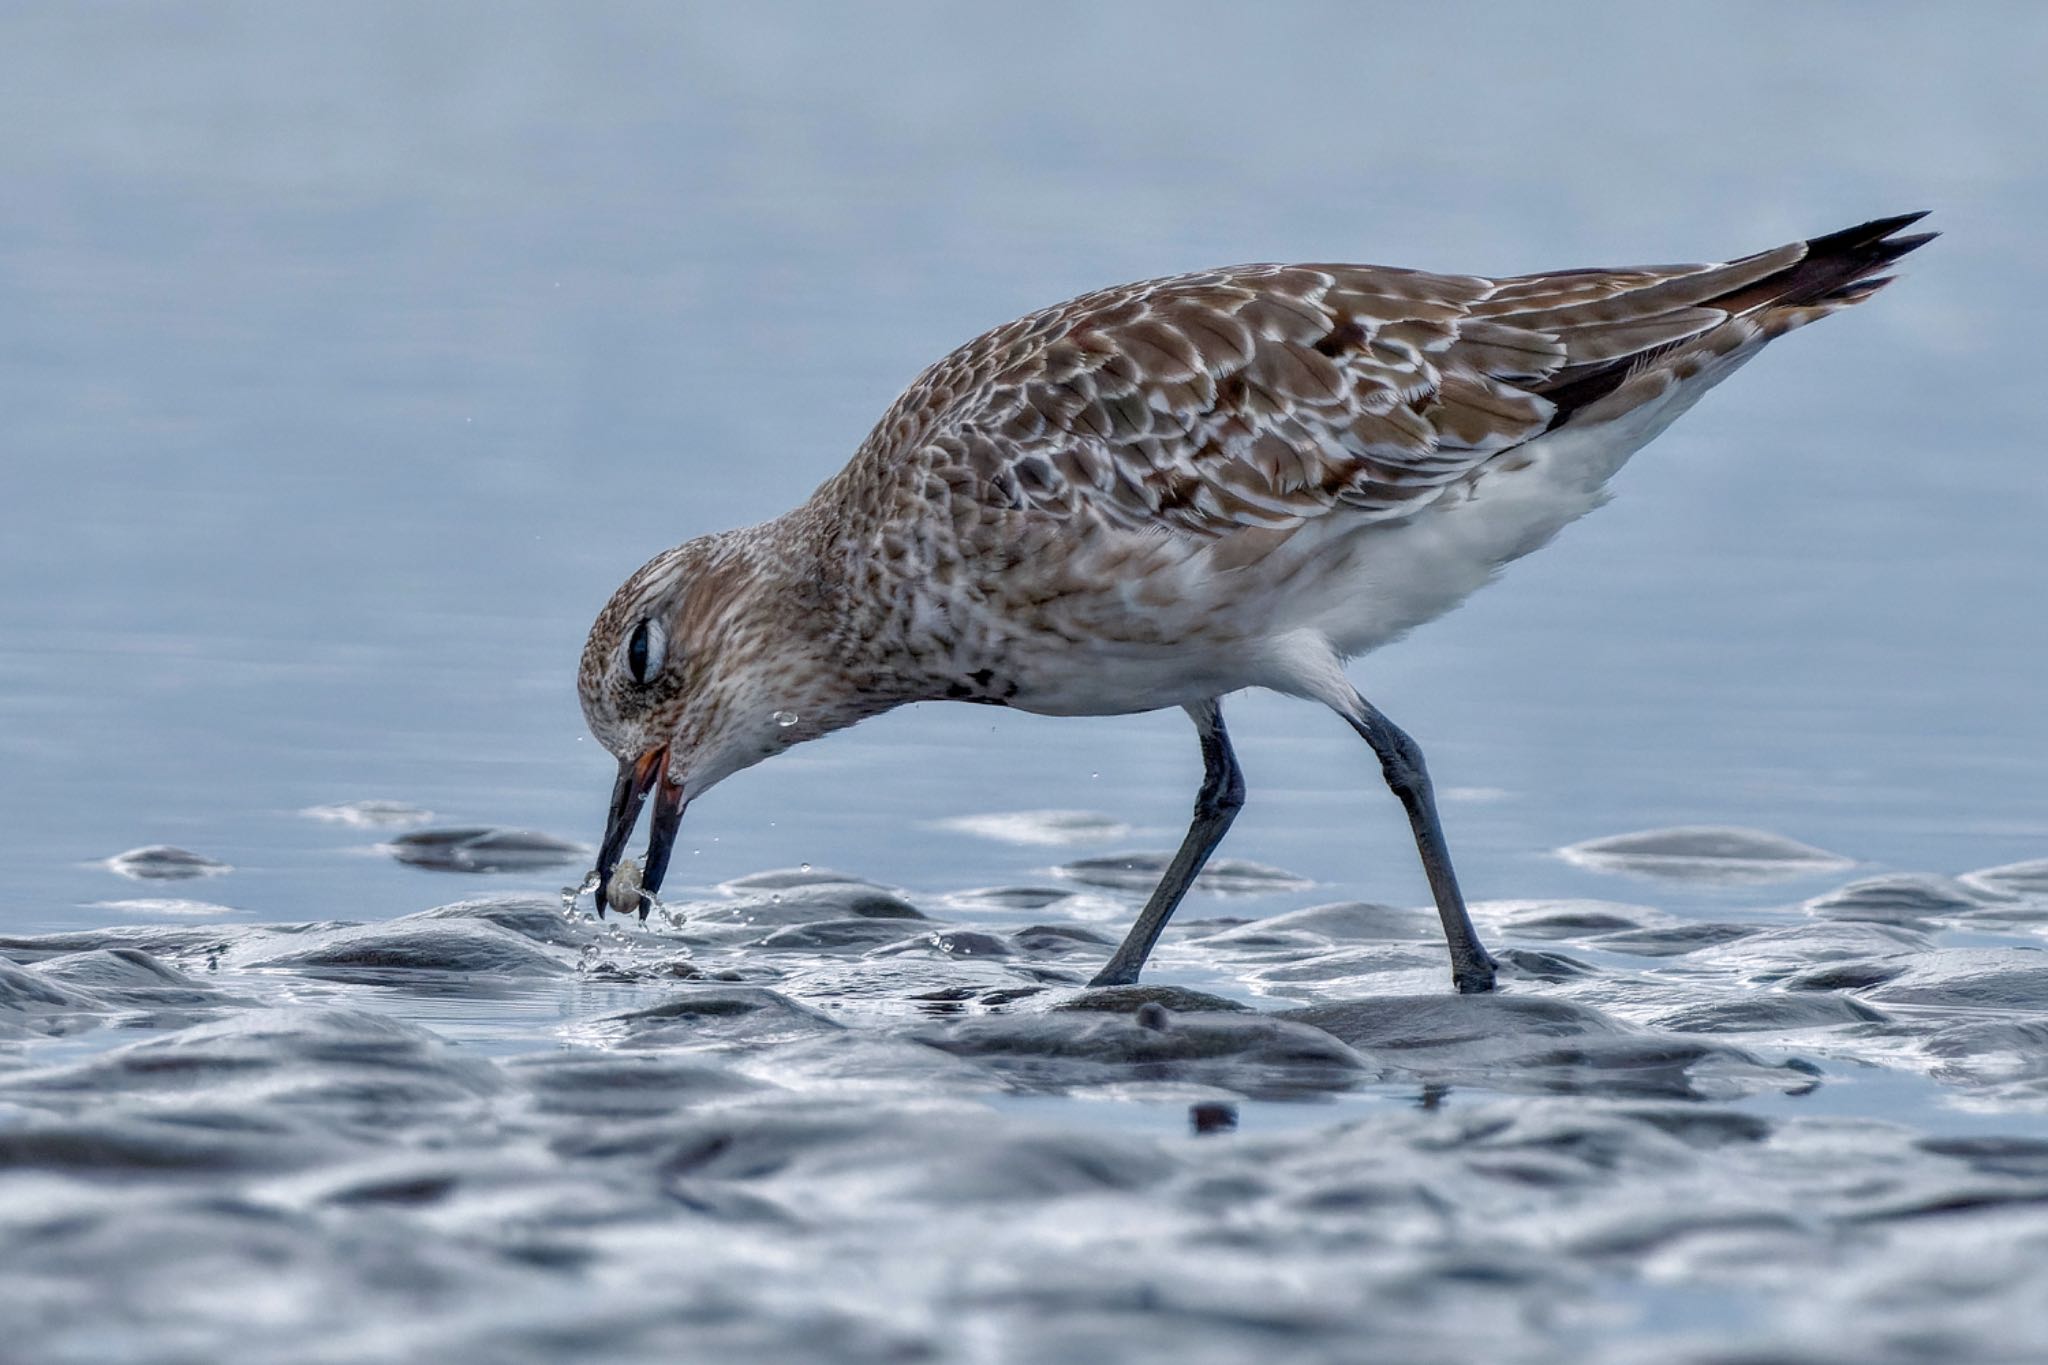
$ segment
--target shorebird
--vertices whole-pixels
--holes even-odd
[[[1132,927],[1092,985],[1133,983],[1165,925],[1244,802],[1245,785],[1223,722],[1221,698],[1257,686],[1324,703],[1365,739],[1406,811],[1446,938],[1456,989],[1490,990],[1497,966],[1478,939],[1460,894],[1420,747],[1352,686],[1343,664],[1440,615],[1597,504],[1624,461],[1776,336],[1866,299],[1889,281],[1884,268],[1936,234],[1899,235],[1920,213],[1883,219],[1719,264],[1563,271],[1498,279],[1349,264],[1243,265],[1102,289],[995,328],[932,365],[893,404],[842,471],[785,516],[666,549],[631,575],[597,616],[581,658],[578,689],[588,725],[620,765],[597,863],[599,914],[642,806],[655,797],[638,913],[661,885],[684,808],[724,778],[788,748],[906,703],[943,698],[1055,715],[1126,714],[1179,706],[1193,719],[1206,769],[1188,833]]]

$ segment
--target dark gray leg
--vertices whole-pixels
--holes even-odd
[[[1493,990],[1496,964],[1478,940],[1458,887],[1434,802],[1432,785],[1421,752],[1415,742],[1361,696],[1353,692],[1355,712],[1345,717],[1357,732],[1371,744],[1382,765],[1385,781],[1407,811],[1424,869],[1439,912],[1451,958],[1454,985],[1460,993],[1479,993]]]
[[[1212,701],[1186,707],[1197,728],[1205,764],[1205,777],[1195,804],[1193,820],[1183,842],[1129,933],[1106,965],[1089,984],[1094,987],[1134,984],[1146,959],[1177,906],[1244,803],[1243,777],[1225,731],[1218,702]]]

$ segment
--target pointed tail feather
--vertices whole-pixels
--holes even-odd
[[[1940,234],[1932,232],[1896,235],[1928,215],[1922,211],[1872,221],[1794,244],[1799,250],[1788,263],[1727,293],[1698,300],[1694,307],[1721,311],[1724,322],[1670,343],[1590,365],[1568,366],[1537,390],[1556,406],[1549,429],[1555,429],[1623,389],[1631,380],[1669,366],[1696,371],[1717,355],[1731,357],[1730,365],[1714,367],[1723,374],[1756,346],[1808,322],[1866,300],[1894,279],[1885,269]],[[1786,255],[1789,247],[1743,259],[1753,261]]]
[[[1894,234],[1927,216],[1927,210],[1872,221],[1806,241],[1804,254],[1796,263],[1727,296],[1707,302],[1737,316],[1760,309],[1792,308],[1830,302],[1845,306],[1868,297],[1889,280],[1878,272],[1939,235],[1933,231],[1900,237]]]

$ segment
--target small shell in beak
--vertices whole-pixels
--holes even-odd
[[[645,911],[642,872],[639,862],[627,857],[617,865],[605,893],[606,906],[621,917],[636,913],[644,915]]]

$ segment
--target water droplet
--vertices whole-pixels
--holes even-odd
[[[1098,770],[1090,774],[1092,780],[1099,780],[1100,774]]]
[[[572,887],[562,887],[560,893],[564,915],[571,916],[576,914],[575,906],[578,899],[584,894],[594,890],[599,880],[595,869],[587,872],[579,885]]]
[[[774,712],[773,718],[778,726],[784,728],[794,727],[800,719],[796,713],[786,710]]]
[[[809,873],[812,869],[812,865],[807,862],[803,862],[799,865],[801,873]]]

